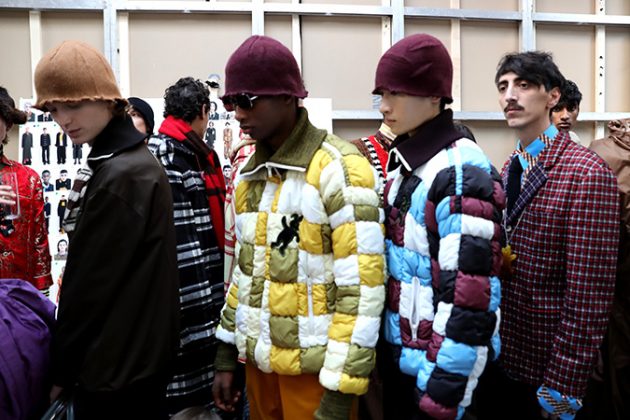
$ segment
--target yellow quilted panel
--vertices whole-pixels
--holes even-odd
[[[344,223],[336,228],[332,233],[333,249],[334,259],[342,258],[356,254],[357,250],[356,227],[355,223]]]
[[[297,283],[298,305],[298,315],[303,316],[308,316],[308,296],[307,285],[304,283]]]
[[[299,236],[300,238],[299,247],[304,250],[312,254],[322,254],[323,250],[321,227],[321,225],[302,220],[299,227]]]
[[[270,364],[273,371],[279,374],[290,375],[297,375],[301,374],[300,361],[300,349],[285,349],[271,345]]]
[[[360,284],[372,287],[381,285],[384,281],[384,259],[382,255],[366,254],[362,254],[358,256]]]
[[[270,282],[269,293],[269,307],[271,315],[290,316],[296,316],[298,313],[297,283],[288,283]]]
[[[346,168],[349,183],[354,186],[359,186],[373,189],[375,184],[373,172],[368,161],[363,156],[355,155],[348,155],[343,157]]]
[[[366,393],[368,388],[369,380],[368,378],[356,377],[350,376],[344,373],[343,372],[340,382],[339,387],[339,391],[345,394],[361,395]]]
[[[356,315],[351,315],[339,313],[335,313],[333,316],[333,320],[330,328],[328,334],[329,338],[336,341],[350,343],[351,338],[356,320]]]
[[[249,181],[241,181],[237,186],[235,193],[234,191],[235,203],[235,210],[237,214],[243,213],[247,211],[247,197],[246,192],[249,186]]]
[[[320,185],[319,182],[322,169],[331,161],[331,157],[324,151],[320,149],[315,153],[307,170],[306,177],[306,182],[314,186],[315,188],[319,189]]]
[[[312,286],[312,293],[313,311],[314,315],[323,315],[327,313],[327,301],[326,303],[327,295],[327,290],[326,285],[322,284],[317,284]]]
[[[238,301],[237,295],[238,293],[238,288],[234,283],[230,288],[227,297],[227,303],[230,308],[236,308]]]
[[[262,246],[266,244],[267,236],[267,228],[268,214],[265,212],[259,212],[257,216],[256,224],[255,241],[255,245]]]

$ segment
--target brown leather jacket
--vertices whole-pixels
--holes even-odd
[[[609,330],[610,355],[612,368],[617,369],[630,365],[630,119],[610,121],[608,125],[610,131],[608,137],[593,141],[588,148],[594,151],[606,161],[617,176],[621,203],[621,229],[619,261],[615,294],[615,300],[613,306]]]

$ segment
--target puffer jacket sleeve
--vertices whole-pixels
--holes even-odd
[[[333,272],[336,289],[324,363],[319,376],[321,384],[329,391],[338,391],[343,394],[361,395],[367,392],[370,373],[375,364],[375,347],[378,336],[385,295],[384,281],[385,275],[383,211],[379,207],[379,181],[376,173],[369,163],[352,145],[339,139],[329,138],[315,155],[307,176],[307,182],[321,198],[329,225],[333,259]]]
[[[498,328],[499,323],[500,283],[498,276],[502,262],[500,244],[502,232],[500,222],[505,199],[499,175],[476,145],[461,144],[448,150],[449,166],[436,173],[429,189],[425,209],[425,218],[429,243],[435,312],[432,337],[418,373],[417,385],[423,393],[419,407],[434,418],[461,418],[472,397],[472,393],[487,362],[498,356],[499,346]]]

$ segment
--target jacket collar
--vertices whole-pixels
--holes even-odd
[[[511,213],[507,215],[506,224],[513,225],[517,222],[520,215],[534,198],[538,192],[545,184],[548,178],[547,174],[550,169],[556,165],[564,150],[572,141],[568,132],[560,131],[556,135],[549,147],[545,147],[541,152],[537,163],[530,171],[518,197]],[[509,163],[503,170],[503,185],[507,188],[507,176]],[[513,159],[518,158],[516,150],[510,157],[509,162]]]
[[[541,153],[539,159],[539,163],[546,171],[554,166],[555,166],[558,160],[567,146],[573,142],[570,137],[569,132],[565,131],[558,131],[556,135],[553,139],[549,147],[546,147]]]
[[[461,133],[454,128],[453,121],[453,113],[451,109],[446,109],[439,114],[434,118],[426,122],[418,128],[417,132],[411,137],[406,134],[397,137],[391,145],[387,167],[388,173],[401,165],[408,171],[413,171],[428,161],[441,150],[457,140],[463,137]]]
[[[92,143],[92,148],[88,158],[88,163],[93,164],[101,160],[107,159],[144,141],[145,135],[139,132],[135,127],[130,117],[126,116],[124,118],[116,117],[112,118],[106,127],[96,137]]]
[[[315,153],[320,147],[327,135],[326,130],[318,129],[311,124],[308,118],[308,113],[306,109],[301,107],[298,111],[298,118],[296,124],[288,138],[284,142],[279,149],[274,152],[269,146],[262,142],[256,142],[256,149],[253,155],[247,162],[241,171],[241,175],[250,175],[257,172],[264,167],[298,171],[305,172]]]

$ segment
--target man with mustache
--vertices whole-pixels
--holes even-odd
[[[549,54],[540,52],[506,54],[500,62],[495,78],[499,101],[509,127],[515,130],[518,140],[517,147],[505,164],[502,173],[507,199],[507,209],[503,221],[507,245],[504,249],[504,276],[502,280],[501,326],[502,352],[498,363],[487,370],[480,382],[478,397],[479,418],[496,418],[496,413],[511,413],[510,418],[536,419],[543,417],[571,419],[580,408],[587,382],[606,328],[614,290],[619,230],[618,196],[615,177],[604,161],[592,152],[572,141],[566,131],[559,131],[550,121],[551,110],[558,104],[565,80]]]

